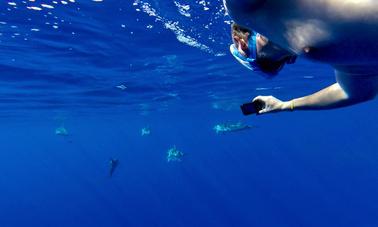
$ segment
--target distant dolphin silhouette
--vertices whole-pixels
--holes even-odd
[[[234,132],[239,131],[246,130],[251,128],[251,126],[243,124],[244,123],[238,122],[236,123],[231,123],[225,124],[227,123],[219,124],[215,125],[213,128],[214,130],[217,134],[221,133]]]
[[[112,176],[115,170],[119,164],[119,160],[117,159],[110,159],[109,164],[110,166],[109,177],[113,177]]]
[[[64,126],[62,126],[55,129],[55,134],[58,135],[67,136],[68,134],[68,132]]]

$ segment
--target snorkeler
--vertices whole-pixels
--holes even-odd
[[[336,83],[313,94],[287,101],[282,101],[272,96],[257,96],[252,101],[262,103],[262,109],[258,111],[259,114],[283,111],[332,109],[352,105],[373,99],[378,91],[378,1],[356,1],[326,0],[322,1],[294,0],[277,1],[273,0],[224,0],[225,7],[230,16],[238,23],[243,25],[232,24],[232,38],[234,43],[230,48],[232,54],[242,64],[252,70],[271,77],[277,74],[286,63],[293,63],[295,55],[300,55],[312,60],[331,65],[335,70]],[[254,32],[249,27],[265,35],[264,36]]]
[[[119,160],[117,159],[110,159],[109,164],[110,169],[109,173],[109,177],[113,177],[112,176],[115,170],[118,166],[119,164]]]

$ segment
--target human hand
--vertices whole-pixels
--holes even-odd
[[[272,113],[284,110],[285,102],[282,101],[272,96],[258,96],[253,99],[253,102],[257,102],[261,103],[262,109],[258,111],[258,114]]]

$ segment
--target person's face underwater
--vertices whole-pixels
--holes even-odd
[[[241,54],[245,57],[249,57],[250,53],[248,43],[249,45],[249,40],[244,38],[237,35],[233,35],[233,41],[240,54]],[[247,38],[249,35],[249,33],[246,33]]]
[[[235,34],[233,36],[233,41],[239,52],[240,53],[245,57],[249,57],[250,54],[249,45],[250,40],[246,39],[245,37],[241,37]],[[257,55],[262,49],[262,48],[268,44],[268,39],[265,37],[259,34],[256,34],[256,47]],[[246,37],[249,37],[250,35],[249,33],[245,33]]]
[[[256,59],[258,63],[263,57],[266,66],[267,64],[269,68],[269,62],[272,65],[278,65],[278,68],[269,74],[273,75],[279,72],[283,67],[287,63],[293,63],[295,60],[295,56],[286,50],[271,42],[267,38],[260,34],[256,34]],[[245,37],[250,37],[248,32],[246,35],[247,36],[241,37],[235,34],[233,36],[233,41],[239,52],[239,53],[248,58],[251,55],[249,47],[249,43],[252,39],[247,39]],[[261,65],[262,70],[269,72],[269,70],[264,70],[265,66]]]

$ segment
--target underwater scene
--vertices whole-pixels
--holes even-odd
[[[39,227],[64,227],[68,226],[89,227],[169,227],[211,227],[351,226],[368,227],[378,226],[378,123],[376,119],[377,101],[371,101],[345,108],[321,111],[292,111],[276,114],[243,116],[239,106],[259,95],[273,95],[286,100],[315,92],[334,82],[333,69],[326,65],[298,58],[295,65],[287,65],[276,78],[268,79],[256,76],[235,61],[228,48],[232,42],[230,28],[232,20],[227,14],[221,0],[169,1],[147,0],[8,0],[0,2],[0,107],[0,227],[34,226]]]

